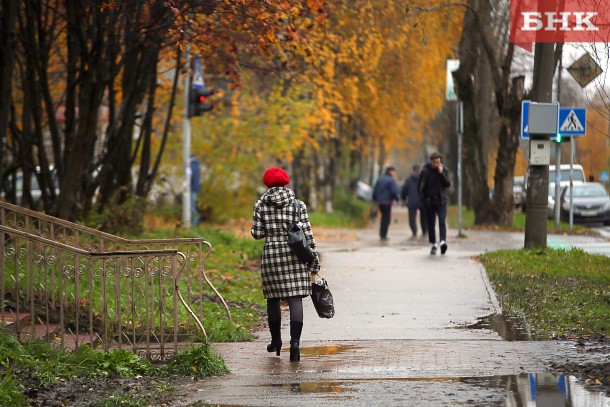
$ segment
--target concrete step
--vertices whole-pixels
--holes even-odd
[[[20,341],[26,341],[31,340],[34,338],[39,338],[45,341],[49,341],[51,339],[60,332],[60,324],[37,324],[35,325],[28,325],[21,328],[19,332],[20,336]]]
[[[100,339],[97,335],[84,334],[80,333],[79,335],[70,332],[66,332],[63,338],[63,347],[67,350],[74,350],[82,345],[87,345],[93,348],[99,343]],[[57,337],[53,342],[53,346],[61,346],[61,338]]]
[[[0,325],[12,330],[16,330],[17,328],[21,328],[31,323],[31,314],[27,312],[21,312],[17,313],[11,310],[5,311],[0,315]]]

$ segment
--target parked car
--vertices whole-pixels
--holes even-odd
[[[357,187],[356,192],[357,197],[367,202],[368,202],[372,201],[372,197],[373,189],[370,185],[367,184],[362,181],[358,181],[357,183]]]
[[[524,176],[515,176],[513,183],[513,193],[514,203],[516,207],[523,205],[526,197],[524,191]]]
[[[555,211],[555,183],[549,183],[549,189],[547,206],[548,218],[553,220]],[[569,185],[569,181],[567,182],[560,182],[560,195],[562,189]],[[573,183],[574,185],[583,183],[579,181],[574,181]]]
[[[572,169],[572,175],[573,181],[578,182],[586,182],[585,174],[582,165],[578,164],[573,164]],[[570,164],[561,164],[560,167],[560,183],[565,184],[569,183],[570,177]],[[549,165],[549,183],[555,183],[555,165]]]
[[[42,200],[42,193],[36,175],[32,171],[31,176],[30,185],[30,191],[35,207],[40,207]],[[15,184],[16,188],[15,193],[16,201],[17,205],[23,205],[23,174],[21,170],[19,170],[14,173],[15,179]],[[53,177],[53,181],[55,185],[55,192],[57,196],[59,193],[59,182],[56,171],[54,170],[53,166],[50,166],[51,176]],[[7,178],[7,188],[12,188],[12,175]],[[2,196],[3,200],[7,198],[7,196]],[[37,172],[41,169],[37,167]]]
[[[592,183],[584,183],[574,184],[572,188],[573,192],[573,219],[574,223],[602,223],[605,225],[610,225],[610,196],[601,183],[590,182]],[[570,199],[570,187],[568,186],[562,189],[560,215],[562,220],[569,221]]]

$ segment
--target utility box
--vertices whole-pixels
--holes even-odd
[[[550,160],[551,140],[534,140],[530,140],[530,165],[541,166],[547,166],[550,164]]]

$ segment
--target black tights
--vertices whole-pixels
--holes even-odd
[[[303,309],[302,298],[294,296],[292,297],[288,297],[287,300],[289,305],[290,315],[290,322],[303,322]],[[267,312],[269,321],[277,321],[281,320],[280,298],[271,298],[267,300]]]

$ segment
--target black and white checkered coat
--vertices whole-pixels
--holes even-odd
[[[272,187],[255,203],[253,213],[253,225],[251,231],[252,236],[256,239],[266,239],[262,256],[261,271],[263,293],[265,298],[284,298],[292,296],[307,296],[311,294],[311,281],[309,272],[317,273],[320,268],[319,260],[308,214],[304,203],[300,201],[301,209],[301,220],[306,239],[315,254],[315,261],[309,266],[300,260],[291,250],[287,242],[287,231],[292,224],[295,214],[293,203],[295,196],[293,191],[284,187]]]

